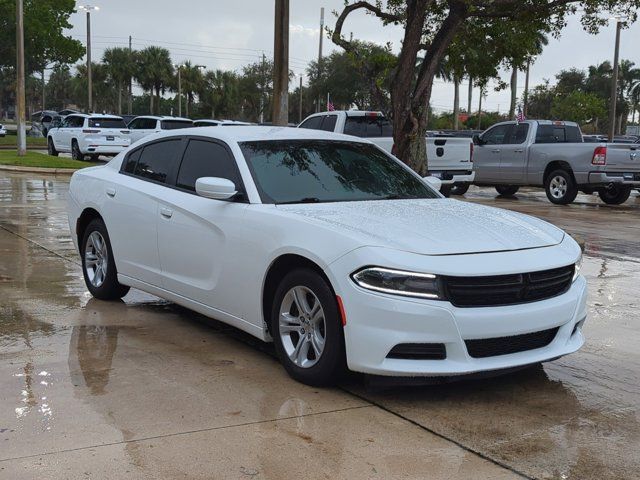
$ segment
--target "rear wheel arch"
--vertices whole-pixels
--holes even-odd
[[[564,161],[560,161],[556,160],[557,161],[552,161],[548,163],[545,169],[543,177],[543,184],[545,184],[548,177],[551,173],[557,170],[563,170],[570,174],[574,182],[577,183],[575,177],[573,170],[571,166],[568,162]]]
[[[275,259],[269,267],[265,276],[262,289],[262,308],[263,320],[270,334],[270,320],[273,303],[276,291],[283,278],[289,273],[297,269],[307,269],[313,271],[321,276],[335,295],[335,291],[331,282],[321,267],[314,261],[304,256],[297,254],[283,254]]]

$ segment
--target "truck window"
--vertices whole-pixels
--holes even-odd
[[[312,117],[304,121],[299,127],[300,128],[313,129],[320,129],[323,117],[319,116],[315,116],[317,117]]]
[[[538,129],[536,133],[536,138],[535,143],[541,144],[548,143],[582,143],[582,141],[579,128],[577,126],[553,125],[538,125]]]
[[[344,134],[368,138],[389,137],[393,136],[392,126],[390,121],[386,118],[382,116],[351,116],[346,119],[344,130]]]
[[[324,117],[322,122],[321,129],[325,131],[334,132],[337,120],[337,116],[335,115],[329,115]]]
[[[489,129],[486,133],[482,135],[482,139],[486,145],[499,145],[503,144],[506,136],[510,129],[512,125],[510,124],[505,124],[501,125],[498,125]]]
[[[529,129],[529,125],[525,123],[520,123],[522,124],[513,125],[508,134],[505,138],[503,142],[505,144],[512,144],[512,145],[525,143]]]

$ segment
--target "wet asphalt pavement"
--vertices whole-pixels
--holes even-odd
[[[533,214],[554,223],[585,242],[587,254],[583,270],[590,283],[589,318],[584,330],[588,341],[580,352],[538,367],[497,378],[433,386],[384,389],[368,387],[359,375],[350,379],[339,389],[316,389],[293,382],[274,359],[269,348],[231,328],[133,289],[123,302],[109,303],[94,300],[87,293],[67,226],[65,200],[68,178],[0,172],[0,479],[91,478],[200,478],[265,479],[312,478],[387,479],[392,478],[467,479],[474,478],[640,479],[640,296],[640,197],[635,193],[623,207],[604,206],[595,196],[580,195],[576,203],[566,207],[551,206],[540,191],[527,190],[513,199],[496,199],[493,190],[472,188],[465,199]]]

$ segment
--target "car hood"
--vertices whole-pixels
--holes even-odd
[[[393,200],[284,205],[279,205],[277,209],[302,218],[306,221],[331,228],[336,232],[354,237],[364,246],[379,246],[427,255],[441,255],[466,254],[507,251],[545,247],[560,244],[565,232],[550,224],[531,216],[505,210],[449,199],[425,199],[421,200]]]

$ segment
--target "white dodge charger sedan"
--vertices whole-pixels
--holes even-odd
[[[104,166],[81,169],[72,176],[69,199],[69,225],[80,252],[86,284],[93,297],[107,300],[123,297],[132,286],[232,325],[265,341],[271,341],[290,376],[308,384],[328,384],[344,369],[385,376],[452,376],[538,364],[578,350],[583,343],[582,327],[586,317],[586,281],[580,274],[581,248],[561,230],[538,219],[521,214],[443,198],[424,179],[367,140],[315,130],[238,126],[193,128],[156,134],[138,142]]]

